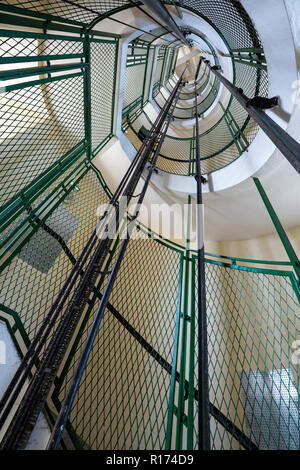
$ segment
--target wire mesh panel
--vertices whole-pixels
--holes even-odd
[[[3,317],[3,306],[15,313],[22,323],[27,337],[32,340],[35,336],[39,327],[72,268],[72,261],[59,241],[58,236],[62,238],[75,260],[80,254],[91,233],[95,229],[97,221],[97,208],[108,201],[108,197],[93,170],[91,169],[87,172],[81,170],[81,177],[75,179],[76,183],[70,193],[60,201],[61,194],[56,190],[57,196],[52,199],[52,204],[58,204],[54,211],[46,216],[46,224],[57,234],[56,238],[41,226],[36,232],[31,233],[30,238],[0,275],[0,293],[1,313]],[[49,187],[47,193],[51,193],[56,188],[58,181],[53,185]],[[25,224],[24,216],[16,222],[16,226]],[[27,234],[32,229],[31,224],[27,222]],[[36,204],[44,200],[45,193]],[[17,248],[12,244],[11,250]],[[11,319],[10,314],[6,317]]]
[[[7,70],[4,82],[6,86],[2,89],[0,117],[2,123],[0,139],[1,153],[1,172],[3,184],[1,192],[1,206],[47,169],[83,140],[85,136],[84,120],[83,74],[73,62],[73,70],[67,71],[65,76],[58,76],[54,66],[52,79],[35,80],[34,71],[27,68],[42,63],[39,59],[55,57],[56,69],[59,61],[74,55],[78,57],[77,62],[83,57],[83,41],[77,38],[60,39],[59,36],[39,34],[32,34],[24,32],[2,31],[0,50],[2,60]],[[11,72],[11,67],[18,67],[18,72]]]
[[[91,2],[87,2],[83,0],[75,2],[67,2],[63,0],[53,0],[49,1],[39,0],[3,0],[1,3],[9,7],[13,6],[22,9],[26,9],[33,12],[57,17],[71,21],[74,24],[79,23],[88,24],[107,12],[128,5],[128,0],[95,0]]]
[[[2,125],[0,139],[1,156],[0,165],[2,184],[0,192],[1,200],[1,211],[0,216],[2,237],[1,250],[1,259],[6,256],[7,246],[16,238],[23,243],[28,234],[24,228],[17,229],[17,223],[28,223],[29,212],[39,205],[38,211],[46,218],[45,208],[51,198],[59,182],[65,179],[70,185],[70,175],[75,172],[76,164],[80,165],[86,150],[88,149],[88,161],[91,157],[91,146],[95,155],[112,136],[118,40],[93,39],[91,44],[88,37],[43,32],[39,33],[9,29],[1,31],[0,52],[4,70],[0,75],[5,85],[1,90],[1,108],[0,113]],[[42,201],[45,197],[44,209]]]
[[[155,56],[155,51],[154,47],[150,47],[149,50],[147,65],[147,68],[145,80],[144,93],[143,102],[144,104],[149,100],[151,92],[152,76],[153,69]]]
[[[214,2],[207,2],[203,0],[183,0],[181,6],[190,10],[208,20],[226,42],[229,49],[258,48],[262,50],[262,45],[260,39],[250,18],[240,3],[227,0],[218,0]],[[240,153],[235,141],[240,138],[238,133],[233,137],[223,117],[218,123],[200,137],[202,165],[202,174],[211,173],[229,164],[239,157]],[[235,76],[234,83],[237,87],[242,89],[246,96],[252,98],[257,95],[268,96],[268,80],[267,71],[236,62],[234,66]],[[253,142],[259,129],[258,125],[253,121],[234,97],[229,105],[228,109],[237,123],[240,131],[244,133],[249,145]],[[182,174],[183,170],[188,168],[188,164],[183,166],[180,161],[177,169],[175,161],[167,159],[163,164],[164,170],[171,173]],[[184,97],[183,91],[180,97]]]
[[[47,86],[36,86],[3,94],[0,113],[3,120],[1,145],[1,171],[3,179],[3,184],[1,194],[2,205],[64,155],[84,138],[83,91],[82,77],[75,77],[65,80],[64,84],[57,82],[52,83]],[[47,95],[52,102],[47,110],[43,94]],[[51,105],[55,107],[55,118],[51,107]],[[61,100],[63,94],[65,100]]]
[[[112,136],[113,132],[114,108],[115,104],[114,100],[115,96],[116,77],[117,71],[118,41],[96,40],[91,41],[91,105],[92,127],[92,149],[94,153],[102,146],[103,142]]]
[[[234,267],[209,260],[206,267],[209,373],[210,385],[210,402],[260,449],[299,449],[299,416],[297,412],[299,391],[299,366],[295,360],[294,350],[294,341],[298,339],[300,324],[299,291],[291,273],[253,268]],[[213,449],[242,449],[241,439],[233,437],[216,419],[211,416],[211,444]],[[196,343],[196,361],[198,352]],[[195,381],[197,384],[197,370]]]
[[[128,45],[128,51],[126,67],[123,102],[123,115],[129,113],[137,108],[142,106],[146,91],[146,86],[150,86],[149,82],[151,79],[152,68],[149,64],[149,59],[150,57],[150,62],[153,61],[153,50],[150,51],[147,46],[142,46],[133,43]]]
[[[157,87],[161,85],[161,78],[163,70],[166,48],[162,47],[160,47],[157,58],[156,65],[155,73],[154,78],[154,85],[152,85]]]
[[[133,104],[132,109],[136,107],[139,103],[140,106],[142,102],[143,84],[143,80],[145,73],[146,68],[146,64],[140,64],[142,65],[137,65],[133,67],[126,68],[126,74],[124,94],[123,105],[123,112],[126,112],[126,110],[130,109]]]
[[[189,161],[187,160],[182,161],[173,159],[173,158],[168,159],[164,157],[159,157],[157,161],[157,163],[156,167],[160,170],[164,171],[167,173],[177,174],[182,175],[189,175],[189,167],[190,169]]]
[[[165,155],[171,158],[175,158],[184,160],[188,160],[189,158],[190,151],[191,139],[178,139],[167,136],[162,146],[161,151],[161,155]]]
[[[85,448],[100,449],[163,449],[165,445],[166,426],[170,379],[170,375],[163,366],[161,358],[171,363],[173,354],[174,331],[177,301],[180,252],[172,249],[154,240],[141,239],[130,241],[106,311],[83,378],[70,415],[70,427],[74,435],[79,437]],[[63,399],[85,339],[97,307],[95,307],[82,333],[67,369],[63,371],[60,390],[57,390],[59,402]]]

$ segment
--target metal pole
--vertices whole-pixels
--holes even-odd
[[[243,91],[235,86],[220,73],[218,66],[212,66],[208,60],[204,60],[206,64],[211,71],[216,76],[238,101],[254,120],[262,129],[286,158],[299,174],[300,172],[300,144],[278,125],[271,117],[266,114],[264,110],[254,103],[260,100],[259,96],[252,100],[247,97],[243,92]],[[263,98],[262,108],[268,101],[268,98]]]
[[[198,388],[198,405],[199,409],[198,414],[199,436],[199,450],[210,450],[210,433],[209,410],[209,392],[208,369],[207,327],[206,307],[205,273],[204,250],[204,242],[202,202],[202,192],[201,173],[200,152],[199,123],[197,95],[196,97],[196,104],[195,108],[196,112],[196,174],[195,178],[197,183],[197,217],[198,261],[198,348],[198,379],[199,383]],[[195,96],[196,95],[196,84],[201,62],[200,58],[195,77]]]
[[[71,408],[88,360],[94,341],[96,337],[115,281],[123,259],[133,230],[135,226],[135,222],[138,216],[140,206],[142,203],[147,190],[165,137],[176,105],[176,99],[174,100],[182,80],[182,75],[168,100],[166,107],[162,110],[162,115],[157,134],[161,133],[161,135],[152,160],[144,186],[138,200],[134,215],[127,229],[127,236],[122,244],[108,281],[90,331],[80,357],[73,377],[53,430],[48,444],[47,449],[57,449],[59,445]],[[165,129],[161,132],[164,123],[166,123]],[[172,106],[172,111],[169,113]]]
[[[98,269],[102,266],[111,239],[101,238],[100,242],[96,249],[72,298],[51,341],[40,362],[40,366],[30,384],[26,393],[26,401],[24,397],[2,442],[2,448],[11,448],[18,447],[26,442],[29,436],[27,427],[32,425],[33,416],[37,418],[36,408],[40,410],[47,396],[47,390],[53,381],[61,352],[58,348],[66,347],[66,337],[71,335],[73,325],[88,297],[87,291],[92,289],[95,280],[90,278],[97,276]],[[33,366],[43,345],[47,340],[57,318],[67,300],[78,276],[81,275],[85,261],[97,241],[96,230],[94,232],[75,265],[63,288],[54,303],[47,316],[47,321],[40,330],[32,345],[11,382],[0,403],[0,412],[3,411],[0,421],[0,427],[3,425],[25,381],[30,375]],[[157,135],[157,128],[161,128],[165,120],[164,114],[167,115],[174,95],[172,94],[163,110],[156,120],[146,139],[147,145],[143,143],[141,147],[111,200],[111,204],[115,206],[121,191],[129,197],[133,193],[150,154]],[[103,225],[111,209],[107,209],[102,217],[102,225]],[[22,428],[24,432],[17,432]]]
[[[146,7],[148,7],[166,26],[174,33],[175,37],[184,43],[186,46],[191,47],[190,44],[182,32],[179,28],[177,24],[164,5],[158,0],[142,0]]]

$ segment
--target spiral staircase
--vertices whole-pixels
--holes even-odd
[[[84,0],[0,0],[1,151],[0,384],[0,449],[131,450],[280,450],[300,449],[299,397],[300,263],[297,252],[300,247],[299,190],[300,164],[297,53],[297,25],[300,20],[300,8],[294,0],[174,0],[170,1]],[[166,229],[162,220],[176,205],[175,229],[184,228],[183,236]],[[141,203],[150,211],[155,204],[166,209],[152,220],[140,208]],[[265,20],[272,7],[272,29]],[[114,237],[107,236],[114,227]],[[276,37],[270,32],[278,28]]]

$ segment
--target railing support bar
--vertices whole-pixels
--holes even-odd
[[[199,427],[199,450],[210,450],[210,433],[209,410],[209,392],[208,369],[207,327],[206,308],[205,274],[204,251],[203,211],[201,172],[200,151],[199,123],[198,110],[198,104],[196,98],[196,111],[195,115],[196,127],[196,171],[197,193],[197,228],[198,250],[198,348],[198,379],[199,383],[198,388],[198,405],[199,409],[198,413]],[[202,59],[200,58],[199,64],[195,76],[195,96],[196,94],[196,83]]]
[[[270,217],[279,236],[287,254],[292,264],[296,274],[298,278],[298,282],[300,283],[300,261],[281,223],[260,181],[257,177],[253,177],[253,180],[257,188]]]

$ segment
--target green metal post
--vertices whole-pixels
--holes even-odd
[[[111,127],[111,133],[113,136],[115,129],[115,116],[116,96],[117,79],[118,67],[118,62],[119,54],[120,42],[118,38],[116,41],[115,59],[114,66],[114,80],[113,85],[112,102],[112,106]]]
[[[248,147],[249,143],[245,135],[238,125],[232,114],[229,109],[226,111],[222,103],[219,100],[219,104],[222,109],[224,113],[224,115],[225,121],[232,137],[239,153],[240,156]],[[233,123],[234,124],[236,128],[234,129]]]
[[[203,199],[202,198],[201,163],[200,142],[199,125],[198,104],[196,100],[195,124],[196,130],[195,156],[196,160],[196,168],[195,177],[197,185],[197,240],[198,264],[197,268],[198,278],[198,404],[199,450],[210,450],[210,430],[209,407],[209,387],[208,364],[208,349],[207,326],[206,295],[205,269],[204,250],[204,230],[203,226],[204,220],[202,212]],[[196,94],[196,83],[202,59],[200,58],[197,70],[195,76],[195,96]]]
[[[146,63],[144,75],[143,87],[142,94],[142,106],[144,106],[146,100],[145,97],[145,88],[147,76],[149,64],[148,63],[150,48],[150,46],[148,46],[147,49]]]
[[[185,406],[185,385],[186,365],[187,333],[187,325],[189,310],[189,306],[190,272],[190,232],[191,210],[191,197],[189,194],[188,199],[188,207],[187,230],[185,257],[184,293],[184,301],[182,317],[181,340],[180,363],[180,375],[178,397],[177,419],[176,436],[176,450],[182,449],[183,429],[184,422],[186,425],[186,417],[184,412]]]
[[[194,446],[193,440],[194,434],[194,405],[195,397],[194,388],[195,366],[195,341],[196,333],[195,329],[196,325],[195,310],[195,280],[196,276],[195,269],[195,261],[193,258],[192,262],[191,285],[191,301],[190,324],[190,341],[189,348],[190,346],[189,363],[189,377],[188,400],[188,409],[187,432],[187,450],[193,450]]]
[[[166,65],[167,62],[169,49],[167,48],[165,48],[164,56],[163,61],[161,73],[160,80],[160,87],[164,85],[164,77],[165,73]]]
[[[85,66],[84,81],[84,111],[85,133],[85,137],[87,145],[87,156],[90,161],[92,158],[92,137],[91,106],[91,54],[90,35],[85,33],[84,44],[85,62],[86,68]]]
[[[176,322],[175,329],[174,348],[172,365],[172,369],[169,400],[168,407],[167,429],[166,434],[166,450],[171,450],[174,410],[175,389],[176,379],[177,364],[178,358],[179,334],[180,328],[180,318],[182,295],[182,279],[184,260],[183,252],[180,257],[180,268],[179,273],[178,292],[177,303]]]
[[[222,54],[223,57],[230,57],[233,61],[251,66],[261,70],[267,71],[266,59],[265,58],[264,53],[262,48],[244,48],[242,49],[237,49],[231,50],[230,54]]]

